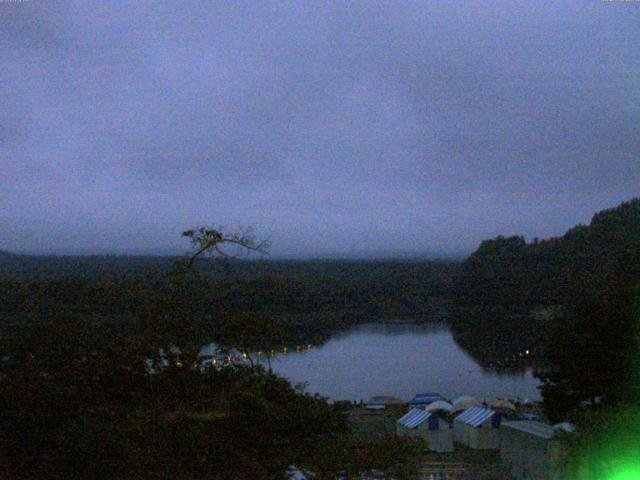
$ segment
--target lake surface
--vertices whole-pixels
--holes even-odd
[[[520,373],[498,373],[482,369],[456,342],[445,324],[383,324],[378,323],[360,325],[334,336],[323,345],[303,351],[277,355],[272,361],[273,370],[295,383],[308,382],[307,391],[329,397],[335,400],[365,400],[375,395],[390,395],[409,401],[417,392],[438,392],[449,398],[465,394],[481,399],[495,397],[539,399],[538,380],[534,378],[530,369]]]

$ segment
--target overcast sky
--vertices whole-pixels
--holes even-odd
[[[640,195],[640,2],[465,0],[364,2],[296,1],[273,2],[215,1],[0,1],[0,249],[29,253],[180,252],[188,248],[179,232],[195,225],[255,226],[260,235],[271,237],[273,256],[369,255],[472,252],[482,239],[502,234],[546,238],[588,221],[594,212]]]

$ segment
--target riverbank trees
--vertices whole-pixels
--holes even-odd
[[[179,356],[168,358],[162,367],[151,371],[146,352],[156,347],[141,337],[119,333],[109,326],[92,323],[73,317],[47,319],[3,334],[0,392],[0,447],[3,471],[12,478],[278,478],[292,464],[315,467],[308,462],[309,454],[348,433],[341,413],[321,398],[297,391],[285,380],[256,368],[234,365],[202,371]]]
[[[546,343],[553,350],[553,340],[563,334],[556,330],[580,314],[578,310],[590,311],[592,305],[613,298],[612,285],[619,285],[622,268],[640,263],[637,253],[640,249],[640,199],[634,199],[615,208],[602,211],[594,215],[589,226],[576,226],[560,237],[527,243],[523,237],[500,237],[485,241],[461,266],[452,286],[451,327],[457,340],[483,364],[495,363],[499,358],[494,353],[502,353],[504,358],[524,357],[528,349],[531,358],[546,359]],[[615,314],[606,321],[612,331],[626,329],[625,325],[617,323],[621,316]]]
[[[627,404],[633,405],[640,401],[640,363],[637,358],[640,353],[640,252],[629,256],[628,260],[621,264],[616,275],[612,277],[607,292],[592,296],[575,298],[550,331],[545,346],[549,366],[541,376],[543,382],[541,390],[547,415],[555,422],[573,416],[581,417],[580,406],[587,406],[591,409],[610,407],[623,407]]]

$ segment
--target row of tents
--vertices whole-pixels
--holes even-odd
[[[419,437],[425,440],[429,449],[440,452],[453,452],[453,443],[456,442],[474,449],[498,449],[500,445],[500,434],[498,430],[504,418],[515,418],[516,405],[507,399],[495,399],[481,402],[473,397],[464,395],[450,401],[438,393],[418,393],[407,403],[411,408],[408,412],[396,421],[396,434],[404,436]],[[394,406],[406,408],[407,402],[391,397],[374,397],[365,405],[370,409],[384,409]]]
[[[549,425],[536,421],[503,421],[500,413],[481,406],[475,406],[465,410],[451,421],[434,412],[414,407],[397,421],[397,434],[404,436],[419,437],[425,441],[426,448],[439,452],[453,452],[455,442],[474,449],[499,449],[501,463],[515,480],[545,480],[551,478],[562,478],[561,461],[563,454],[563,436],[574,431],[573,425],[565,422],[554,425]]]
[[[423,409],[415,407],[396,421],[396,433],[401,436],[421,437],[425,441],[426,447],[437,452],[452,452],[454,448],[453,441],[475,449],[497,449],[500,445],[500,435],[498,430],[502,421],[502,413],[482,406],[474,406],[464,410],[458,415],[454,417],[441,413],[443,410]]]
[[[470,396],[461,396],[449,402],[448,400],[438,393],[420,393],[415,395],[413,399],[408,402],[411,407],[424,409],[435,412],[440,411],[452,415],[472,407],[483,405],[502,412],[516,411],[516,407],[511,401],[504,399],[493,399],[482,403]],[[374,409],[384,409],[389,406],[398,405],[404,406],[408,403],[394,397],[384,396],[371,397],[365,408]]]
[[[411,402],[411,409],[396,421],[396,434],[403,436],[417,437],[424,440],[426,448],[439,452],[453,452],[454,442],[479,450],[491,449],[499,450],[501,463],[516,480],[544,480],[550,478],[561,478],[561,458],[563,454],[563,436],[574,432],[573,424],[565,423],[550,425],[533,420],[505,420],[505,415],[516,418],[512,413],[516,410],[515,405],[505,400],[498,400],[481,404],[471,397],[461,397],[451,402],[438,398],[437,394],[420,394]]]
[[[420,393],[415,395],[409,403],[412,407],[423,408],[428,408],[433,411],[445,411],[450,414],[454,414],[472,407],[483,405],[496,409],[515,411],[516,407],[511,401],[504,399],[492,399],[482,403],[473,397],[464,395],[457,398],[449,402],[441,395],[437,393]]]

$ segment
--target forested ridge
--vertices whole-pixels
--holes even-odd
[[[420,319],[440,312],[447,292],[447,286],[456,265],[448,262],[362,261],[291,261],[198,259],[188,276],[183,276],[175,257],[102,256],[83,257],[63,256],[44,256],[40,257],[5,254],[0,257],[0,319],[6,324],[27,317],[45,317],[55,312],[75,313],[96,318],[108,318],[126,323],[150,303],[171,295],[204,331],[209,330],[218,319],[225,316],[249,313],[272,316],[281,324],[280,334],[291,342],[315,343],[321,341],[333,332],[359,322],[407,316]],[[181,277],[180,289],[174,286],[176,274]]]
[[[479,248],[464,262],[456,281],[453,294],[458,305],[501,305],[527,308],[543,305],[563,304],[577,295],[593,295],[606,290],[621,264],[632,260],[640,248],[640,199],[634,199],[615,208],[604,210],[594,215],[589,225],[580,225],[570,229],[563,236],[529,243],[522,236],[504,237],[483,241]]]
[[[532,357],[539,353],[547,331],[565,306],[575,303],[575,299],[596,297],[608,291],[623,265],[635,264],[640,246],[640,199],[635,199],[595,214],[589,225],[576,226],[560,237],[528,242],[521,236],[497,238],[483,241],[477,250],[461,264],[444,261],[247,260],[199,259],[175,299],[186,306],[196,322],[207,323],[211,318],[247,312],[270,315],[278,319],[291,342],[304,338],[321,341],[336,330],[364,321],[404,317],[423,319],[446,311],[457,340],[484,365],[497,367],[500,361],[529,350]],[[173,256],[29,256],[0,252],[0,318],[4,323],[28,316],[46,315],[52,312],[75,312],[91,316],[124,319],[138,314],[139,307],[156,297],[164,297],[172,287],[168,281],[179,269]]]
[[[635,199],[595,214],[589,225],[574,226],[562,236],[528,243],[521,236],[503,237],[483,241],[480,246],[461,266],[452,284],[450,313],[452,329],[457,340],[485,365],[498,363],[505,358],[520,360],[523,353],[528,350],[532,358],[543,354],[546,338],[565,312],[580,302],[597,299],[610,294],[624,270],[639,263],[640,241],[640,199]],[[616,319],[611,318],[611,327],[615,329]]]

